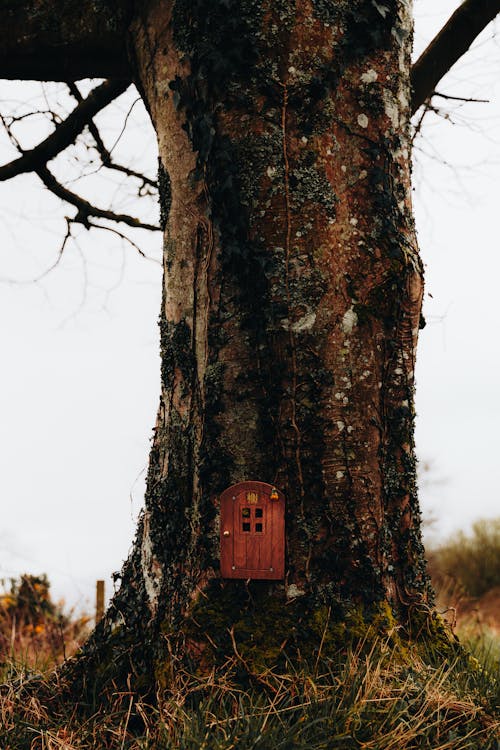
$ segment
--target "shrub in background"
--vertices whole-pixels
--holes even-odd
[[[453,537],[429,554],[430,571],[434,582],[437,587],[448,577],[457,582],[469,596],[479,597],[496,587],[500,587],[500,518],[480,520],[474,523],[471,531],[468,535],[462,531],[457,532]]]
[[[50,585],[46,575],[37,576],[25,574],[16,579],[11,579],[7,590],[0,594],[0,666],[5,669],[7,665],[22,664],[25,668],[46,669],[58,663],[75,651],[85,634],[88,617],[75,617],[72,612],[64,613],[63,602],[53,602],[50,593]]]

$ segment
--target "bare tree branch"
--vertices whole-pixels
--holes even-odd
[[[469,97],[462,97],[449,95],[439,92],[436,89],[433,93],[433,96],[441,98],[446,100],[455,101],[463,103],[490,103],[490,99],[480,99]]]
[[[96,229],[102,231],[107,231],[117,236],[122,240],[130,245],[134,249],[135,249],[142,258],[149,260],[161,266],[163,262],[146,254],[132,239],[115,228],[100,224],[98,224],[89,221],[89,229]]]
[[[422,109],[417,122],[414,128],[411,140],[412,145],[414,144],[417,138],[421,132],[425,117],[431,109],[430,99],[427,99],[424,103],[423,109]]]
[[[101,137],[99,130],[92,119],[87,124],[90,132],[95,142],[96,147],[104,167],[118,171],[123,173],[130,177],[134,177],[142,181],[143,186],[148,185],[157,191],[158,186],[157,182],[149,177],[130,168],[116,163],[112,158],[111,151],[107,149]],[[75,82],[69,82],[68,87],[72,95],[79,103],[83,101],[83,97]]]
[[[36,284],[43,280],[47,276],[58,266],[62,258],[68,242],[72,238],[71,231],[71,220],[66,217],[66,232],[61,245],[58,251],[55,261],[52,262],[49,267],[33,278],[22,280],[10,278],[0,278],[0,282],[18,286]]]
[[[56,125],[55,129],[45,140],[29,151],[24,151],[4,117],[2,121],[13,144],[23,155],[0,168],[0,181],[4,181],[22,173],[35,172],[50,191],[61,199],[77,208],[77,214],[70,221],[91,228],[89,217],[96,217],[123,223],[133,228],[140,228],[155,231],[160,228],[156,225],[145,223],[130,215],[99,208],[61,184],[47,167],[47,162],[73,143],[85,126],[89,126],[96,142],[99,151],[109,167],[139,179],[146,185],[156,186],[154,182],[145,176],[120,165],[115,165],[111,159],[111,154],[106,148],[92,119],[95,115],[115,98],[125,91],[129,84],[123,81],[106,81],[95,89],[84,99],[75,85],[70,83],[70,90],[80,98],[77,106],[65,120]]]
[[[71,191],[58,182],[56,178],[45,165],[39,167],[35,170],[38,175],[47,188],[58,197],[76,207],[78,211],[72,221],[80,223],[87,228],[91,226],[89,222],[89,217],[101,218],[116,222],[121,222],[131,227],[145,229],[153,231],[157,231],[161,228],[156,225],[142,222],[138,219],[126,214],[116,213],[109,210],[98,208],[77,194]]]
[[[106,81],[91,92],[86,98],[82,100],[64,121],[57,125],[52,133],[43,141],[34,148],[24,152],[22,156],[0,167],[0,181],[6,180],[23,173],[37,170],[74,142],[85,126],[90,123],[95,115],[128,88],[130,82],[118,81]]]
[[[479,34],[497,15],[500,11],[500,0],[465,0],[455,12],[412,67],[411,80],[413,93],[412,100],[412,115],[433,93],[436,86],[441,79],[468,49]]]

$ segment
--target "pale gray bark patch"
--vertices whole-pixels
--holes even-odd
[[[148,606],[153,616],[155,615],[158,607],[158,601],[163,579],[162,567],[159,561],[154,555],[153,546],[150,534],[150,513],[146,511],[144,515],[143,534],[141,545],[141,565],[145,587],[148,599]]]

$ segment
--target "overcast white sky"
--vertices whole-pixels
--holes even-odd
[[[127,556],[143,494],[144,478],[159,389],[158,319],[161,269],[110,235],[80,232],[76,243],[69,244],[58,268],[36,284],[9,282],[34,279],[54,262],[65,230],[64,215],[74,212],[40,189],[36,178],[24,176],[0,185],[0,441],[0,577],[47,572],[57,597],[64,596],[69,603],[91,608],[96,578],[109,578]],[[423,517],[436,519],[431,533],[440,537],[458,528],[468,528],[475,518],[500,516],[498,475],[500,407],[497,397],[500,350],[498,330],[500,127],[500,40],[490,26],[474,46],[474,50],[440,83],[439,92],[490,100],[486,103],[452,107],[443,101],[456,125],[430,115],[419,146],[415,171],[415,206],[420,243],[427,270],[425,313],[429,323],[421,335],[417,374],[417,444],[421,462],[432,466],[421,478]],[[152,131],[144,117],[133,118],[115,154],[155,172],[156,161]],[[459,0],[417,0],[415,50],[418,54],[454,9]],[[40,84],[1,83],[0,98],[11,112],[16,101],[44,107]],[[101,206],[115,199],[116,183],[91,176],[82,184]],[[66,181],[79,176],[84,150],[71,149],[71,161],[59,158],[55,165]],[[124,119],[117,110],[115,117],[101,118],[107,144],[114,143]],[[41,118],[25,132],[23,144],[32,145],[51,130]],[[144,251],[159,259],[160,237],[145,233],[136,239]],[[57,99],[61,113],[74,105],[61,88],[45,90]],[[15,155],[0,138],[0,163]],[[135,97],[129,93],[116,107],[125,114]],[[122,208],[138,213],[131,194]],[[149,205],[144,218],[153,217],[157,207]]]

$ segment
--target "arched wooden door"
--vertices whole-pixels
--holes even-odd
[[[230,487],[221,495],[220,504],[221,564],[221,573],[224,578],[259,579],[278,580],[284,578],[285,536],[285,496],[270,484],[254,481],[246,481]]]

